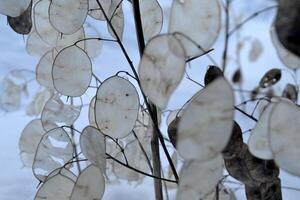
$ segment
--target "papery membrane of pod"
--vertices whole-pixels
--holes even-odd
[[[296,175],[300,175],[300,162],[296,162],[300,159],[300,145],[299,147],[300,139],[300,127],[298,121],[300,117],[300,111],[298,106],[292,103],[284,102],[280,102],[275,105],[271,114],[270,123],[270,127],[269,131],[270,135],[270,143],[271,149],[274,155],[274,159],[278,166],[284,170],[288,172]]]
[[[75,45],[68,47],[59,52],[54,61],[52,72],[53,84],[56,90],[62,94],[68,96],[77,97],[83,95],[88,88],[90,84],[92,76],[92,64],[90,59],[85,51]]]
[[[44,41],[51,46],[55,46],[57,38],[61,35],[60,34],[51,24],[49,20],[49,12],[48,12],[50,4],[50,0],[41,0],[37,2],[34,7],[34,11],[33,15],[34,17],[34,21],[35,29],[37,33],[40,37]]]
[[[223,78],[219,78],[208,85],[205,89],[200,91],[193,96],[191,101],[183,112],[181,119],[179,123],[177,133],[178,137],[177,142],[177,148],[180,155],[185,159],[206,160],[217,156],[226,146],[229,141],[233,127],[234,107],[234,96],[233,91],[229,83]]]
[[[73,172],[68,169],[67,170],[64,166],[63,168],[59,168],[51,172],[46,179],[45,182],[51,178],[59,174],[60,175],[64,176],[70,179],[75,182],[76,182],[77,178],[77,177]]]
[[[280,82],[281,77],[282,73],[281,75],[281,71],[282,70],[276,68],[272,69],[266,72],[262,78],[261,79],[259,83],[259,86],[262,88],[266,88],[272,86],[278,82],[279,80]]]
[[[211,65],[212,66],[208,66],[210,67],[208,68],[204,78],[205,87],[206,86],[210,83],[214,81],[216,79],[223,76],[223,72],[222,71],[219,67]]]
[[[82,102],[79,103],[77,102],[72,105],[65,103],[64,103],[59,94],[55,94],[47,101],[45,105],[41,115],[41,119],[44,129],[44,130],[48,131],[55,127],[56,125],[60,125],[60,124],[68,126],[72,125],[77,119],[79,117],[81,110],[82,106]]]
[[[127,80],[123,78],[117,76],[113,76],[105,80],[102,84],[98,89],[96,97],[95,110],[95,116],[97,125],[101,132],[112,137],[117,138],[121,138],[127,136],[131,132],[134,127],[136,120],[138,116],[139,108],[139,99],[138,94],[135,87]]]
[[[168,125],[178,116],[179,116],[179,111],[180,113],[181,109],[175,109],[177,110],[172,110],[167,117],[166,122],[167,126]]]
[[[236,200],[236,196],[235,196],[234,192],[224,186],[225,185],[219,184],[218,197],[219,200]],[[217,198],[216,189],[213,189],[213,191],[204,197],[203,196],[203,200],[216,200]]]
[[[22,34],[24,35],[29,34],[32,28],[32,21],[31,17],[32,7],[32,3],[30,3],[28,7],[20,16],[16,17],[12,17],[8,16],[7,18],[10,26],[16,33]]]
[[[142,13],[141,18],[143,31],[145,39],[147,40],[151,38],[160,33],[163,23],[163,12],[161,7],[158,1],[156,0],[141,0],[139,6],[140,4],[140,12]]]
[[[78,42],[76,45],[77,46],[84,50],[85,48],[85,42],[80,42],[77,41],[85,39],[85,32],[83,27],[74,33],[70,35],[63,34],[58,36],[56,43],[55,49],[58,53],[59,52],[63,49],[76,43],[77,42]],[[54,54],[55,56],[58,54]]]
[[[47,89],[45,89],[41,91],[37,92],[31,101],[26,108],[26,114],[29,116],[38,116],[42,111],[47,101],[52,97],[53,93],[53,92]]]
[[[86,126],[88,127],[84,128],[80,137],[80,144],[81,150],[83,154],[89,161],[97,166],[103,172],[105,172],[106,166],[106,146],[104,136],[99,130],[94,127],[90,126]]]
[[[6,78],[10,79],[12,81],[16,84],[19,85],[23,85],[35,79],[35,75],[34,71],[25,69],[14,69],[16,70],[11,70],[6,76]]]
[[[200,55],[205,51],[209,49],[213,45],[217,38],[219,34],[221,27],[221,11],[220,6],[218,0],[190,0],[186,1],[178,0],[174,0],[172,4],[171,12],[170,14],[169,33],[173,33],[178,32],[178,37],[181,41],[185,49],[187,57],[192,57]],[[202,47],[199,49],[193,42],[188,39],[192,40]],[[188,37],[189,39],[185,38]]]
[[[89,124],[94,127],[98,127],[97,126],[95,119],[95,107],[96,97],[97,96],[93,97],[90,103],[89,108],[88,114],[89,120]]]
[[[122,5],[120,5],[117,9],[115,13],[111,16],[111,24],[119,37],[121,41],[123,37],[124,27],[124,13],[122,7]],[[117,38],[113,31],[112,30],[109,24],[107,24],[109,33],[110,33],[112,37],[116,39]]]
[[[273,109],[275,104],[271,102],[265,109],[261,115],[255,127],[251,133],[248,143],[249,149],[252,155],[265,160],[269,160],[274,158],[273,154],[270,147],[269,138],[269,120],[271,116],[272,110]]]
[[[174,35],[168,34],[164,34],[153,38],[148,42],[145,49],[141,60],[139,66],[139,73],[141,85],[146,95],[154,104],[160,108],[164,109],[166,106],[170,97],[182,79],[184,74],[185,68],[185,53],[183,47],[178,39]]]
[[[65,1],[57,0],[52,0],[49,9],[49,16],[50,22],[55,29],[64,34],[72,34],[79,30],[81,28],[85,21],[88,13],[88,0],[63,0]]]
[[[65,131],[61,128],[55,128],[44,134],[37,148],[32,168],[34,174],[37,179],[43,182],[46,178],[52,171],[65,165],[69,161],[73,158],[73,144],[71,139]]]
[[[18,110],[20,108],[21,104],[21,95],[22,89],[20,85],[15,84],[12,80],[8,78],[4,78],[4,80],[2,80],[1,87],[2,92],[0,94],[0,108],[4,110],[9,112]]]
[[[30,56],[36,56],[40,57],[44,55],[44,54],[52,49],[52,47],[48,45],[45,41],[42,40],[35,30],[32,30],[27,39],[26,44],[26,50]]]
[[[283,92],[282,93],[282,97],[284,97],[291,100],[292,101],[296,103],[297,103],[298,97],[298,90],[295,85],[291,84],[287,84],[285,87]]]
[[[54,89],[52,75],[52,68],[54,61],[53,51],[55,51],[56,50],[52,50],[45,53],[40,59],[39,63],[37,64],[36,71],[36,79],[39,84],[47,88]]]
[[[12,17],[17,17],[21,15],[28,7],[31,2],[31,0],[0,0],[0,14],[6,15]]]
[[[62,175],[59,174],[51,178],[40,187],[36,195],[34,200],[46,200],[44,199],[51,200],[69,200],[71,196],[72,190],[74,186],[75,182],[72,180]]]
[[[124,150],[126,158],[125,160],[124,154],[121,152],[118,153],[115,158],[125,164],[126,164],[126,159],[131,166],[142,171],[146,172],[146,173],[150,171],[150,169],[145,156],[142,152],[137,140],[133,141],[125,146]],[[138,181],[144,178],[144,175],[139,173],[120,164],[114,160],[113,165],[113,170],[115,174],[119,179],[126,180],[129,182],[136,181]]]
[[[300,67],[300,57],[286,49],[280,42],[278,39],[277,33],[276,32],[274,26],[272,26],[270,32],[272,41],[277,53],[279,58],[283,64],[287,67],[291,69],[296,69]]]
[[[20,137],[19,142],[19,148],[21,156],[21,159],[25,167],[32,167],[32,165],[34,158],[35,153],[39,143],[41,139],[45,133],[40,119],[36,119],[31,121],[30,121],[23,130]]]
[[[176,200],[185,200],[187,199],[192,200],[197,200],[201,199],[206,196],[209,192],[213,190],[218,183],[220,178],[222,177],[223,169],[223,161],[221,156],[217,155],[216,157],[210,160],[203,161],[199,161],[193,160],[185,162],[181,170],[180,177],[180,181]]]
[[[105,19],[105,18],[102,11],[101,10],[97,2],[97,0],[89,0],[89,16],[93,17],[95,19],[104,21]],[[99,2],[101,5],[105,13],[108,15],[109,11],[112,1],[113,0],[99,0]]]
[[[248,56],[249,60],[249,61],[254,62],[259,59],[259,58],[261,55],[263,51],[263,47],[261,41],[257,39],[254,39],[252,42],[251,50],[250,51]]]
[[[78,43],[78,47],[79,46],[85,50],[88,55],[91,59],[95,58],[100,55],[102,49],[103,43],[101,39],[100,33],[98,31],[92,24],[86,24],[85,29],[84,27],[85,35],[86,39]],[[100,39],[97,39],[98,38]]]
[[[70,200],[101,200],[105,190],[105,181],[102,173],[100,169],[93,165],[90,165],[82,171],[79,175],[72,192],[72,196],[71,196]]]

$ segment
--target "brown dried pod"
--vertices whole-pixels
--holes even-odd
[[[242,81],[242,73],[240,69],[238,69],[238,71],[237,69],[233,75],[232,80],[233,83],[241,83]]]
[[[265,88],[275,85],[281,78],[281,70],[276,68],[275,68],[273,69],[272,69],[266,72],[262,78],[261,79],[259,83],[259,85],[261,88]]]
[[[239,125],[235,120],[234,123],[231,138],[225,149],[222,152],[223,157],[229,158],[234,157],[242,150],[243,146],[242,130],[241,129]]]
[[[285,87],[283,92],[282,93],[282,97],[284,97],[291,100],[291,101],[296,102],[297,102],[298,98],[298,91],[295,85],[291,84],[287,84]]]
[[[279,6],[277,16],[275,22],[275,26],[278,37],[280,41],[283,45],[286,48],[297,55],[300,56],[300,37],[299,39],[300,31],[300,25],[299,27],[300,19],[300,1],[290,0],[280,0],[279,2]]]
[[[32,28],[32,20],[31,15],[32,7],[32,3],[30,3],[28,7],[20,16],[16,17],[12,17],[8,16],[7,19],[10,26],[15,32],[21,34],[25,34],[23,35],[29,34]]]
[[[223,76],[223,72],[222,71],[219,67],[211,65],[211,67],[210,65],[206,73],[204,78],[204,82],[206,86],[210,83],[212,82],[217,78],[221,76]]]
[[[170,139],[171,142],[176,149],[177,137],[177,129],[180,119],[180,117],[177,117],[169,124],[168,129],[168,135]]]

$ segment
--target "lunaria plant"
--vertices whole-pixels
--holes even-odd
[[[167,199],[170,190],[177,189],[176,199],[181,200],[215,199],[230,200],[236,199],[234,191],[226,181],[231,177],[237,179],[245,188],[247,199],[267,200],[282,200],[279,168],[298,177],[300,170],[300,137],[298,95],[299,88],[297,82],[287,84],[281,92],[274,88],[288,72],[294,77],[300,65],[299,50],[299,39],[297,52],[285,37],[291,35],[281,31],[281,26],[293,26],[294,19],[286,20],[297,15],[286,16],[286,9],[295,9],[291,13],[297,13],[299,22],[299,2],[279,0],[280,11],[273,25],[269,28],[273,44],[279,58],[287,68],[275,68],[266,72],[253,90],[243,95],[235,90],[246,80],[240,68],[229,78],[226,70],[229,65],[229,46],[231,37],[251,20],[262,13],[276,9],[278,5],[274,4],[240,20],[232,18],[232,8],[237,1],[225,0],[172,0],[167,12],[159,5],[164,1],[148,0],[0,0],[0,13],[7,16],[9,25],[17,33],[26,35],[26,49],[29,55],[40,58],[35,71],[25,70],[13,70],[2,80],[0,98],[1,109],[10,112],[21,109],[26,94],[31,98],[26,108],[26,113],[33,118],[24,129],[19,140],[20,156],[25,167],[32,168],[33,173],[40,183],[34,199],[65,200],[93,200],[103,198],[106,188],[120,180],[142,184],[145,177],[153,179],[156,199]],[[96,72],[94,59],[99,56],[106,43],[113,43],[115,49],[123,53],[128,65],[128,71],[118,71],[102,80]],[[140,57],[139,63],[132,62],[124,44],[125,22],[130,17],[134,18],[136,35]],[[180,107],[169,109],[177,88],[184,81],[196,83],[200,88]],[[192,79],[188,73],[194,59],[208,59],[210,63],[202,80]],[[264,45],[258,38],[250,39],[251,48],[248,56],[249,62],[256,62],[264,51]],[[217,62],[210,53],[214,51],[213,46],[218,38],[225,42],[221,61]],[[234,115],[238,112],[256,125],[249,131],[241,129],[239,118]],[[106,23],[108,37],[102,37],[102,31],[98,30],[96,23]],[[31,84],[40,84],[40,89],[33,96],[28,94]],[[237,43],[237,57],[242,47],[247,40],[241,40]],[[78,129],[77,122],[85,116],[84,129]],[[133,15],[129,15],[129,11],[123,8],[124,4],[131,6]],[[243,137],[245,132],[251,135],[247,145]],[[253,111],[249,112],[250,105],[256,105]],[[83,112],[86,106],[89,112]],[[163,127],[168,127],[166,133]],[[287,45],[280,42],[285,41]]]

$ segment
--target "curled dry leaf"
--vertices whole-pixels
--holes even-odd
[[[251,133],[248,143],[251,154],[259,158],[267,160],[273,159],[273,155],[270,147],[269,138],[269,120],[271,116],[272,110],[273,109],[275,104],[274,103],[270,103],[265,109],[261,115],[255,127]]]
[[[105,21],[105,18],[102,11],[101,10],[97,2],[97,0],[89,0],[89,12],[88,14],[95,19]],[[105,13],[106,14],[108,15],[109,14],[109,10],[112,3],[112,0],[98,0],[101,5]],[[114,1],[116,0],[113,0]]]
[[[178,134],[177,148],[179,153],[183,158],[188,159],[205,160],[210,159],[218,155],[226,146],[229,141],[233,127],[234,103],[234,96],[233,91],[229,83],[223,78],[219,78],[208,85],[205,89],[200,91],[193,96],[191,101],[183,112],[178,128],[177,134]]]
[[[163,12],[161,7],[158,1],[156,0],[141,0],[139,6],[140,4],[140,12],[142,13],[141,18],[143,31],[145,39],[147,40],[151,38],[160,33],[163,23]]]
[[[10,26],[16,33],[22,34],[24,35],[29,34],[32,28],[32,21],[31,17],[32,7],[32,3],[30,3],[28,7],[20,16],[16,17],[12,17],[8,16],[7,18]]]
[[[0,14],[6,15],[12,17],[17,17],[19,16],[27,9],[31,2],[31,0],[0,0]]]
[[[219,67],[211,65],[212,66],[208,66],[210,67],[208,68],[204,78],[205,87],[206,86],[210,83],[212,82],[219,77],[222,77],[223,76],[223,72],[222,71]]]
[[[33,162],[36,150],[41,139],[45,133],[40,119],[37,119],[30,121],[23,130],[20,137],[19,142],[19,147],[21,159],[25,167],[32,167]]]
[[[105,172],[106,168],[106,146],[104,137],[102,133],[97,129],[91,126],[86,126],[88,127],[84,128],[80,137],[80,144],[81,150],[83,154],[89,161],[97,166],[103,172]]]
[[[275,69],[272,69],[266,72],[262,78],[261,79],[259,83],[259,85],[261,88],[265,88],[270,87],[274,85],[279,81],[280,81],[281,77],[281,70],[279,69],[273,68]]]
[[[112,137],[117,138],[121,138],[127,136],[131,132],[134,127],[136,120],[138,116],[139,104],[139,99],[138,94],[135,87],[127,80],[123,78],[117,76],[113,76],[105,80],[98,89],[96,98],[95,109],[95,113],[96,123],[101,132]]]
[[[293,102],[297,103],[298,99],[298,88],[296,88],[296,86],[292,84],[287,84],[285,87],[283,92],[282,93],[282,97],[284,97],[292,101]]]
[[[60,32],[64,34],[72,34],[79,30],[81,28],[85,21],[88,13],[88,0],[63,0],[65,1],[57,0],[52,0],[49,9],[49,16],[50,22],[55,29]]]
[[[221,11],[220,6],[218,0],[174,0],[172,4],[169,27],[169,32],[172,33],[178,32],[184,35],[178,35],[178,37],[182,43],[185,49],[187,57],[192,57],[200,55],[210,48],[216,40],[219,34],[221,26]],[[194,43],[187,39],[187,37],[195,42]],[[197,45],[201,45],[200,50]]]
[[[37,179],[43,182],[46,178],[52,171],[65,165],[69,161],[73,158],[73,146],[71,138],[68,135],[62,128],[55,128],[44,134],[37,148],[32,168],[34,174]]]
[[[100,169],[93,165],[90,165],[82,171],[79,175],[72,192],[72,196],[71,196],[70,200],[98,200],[102,199],[103,193],[104,195],[105,185],[105,181],[102,173]]]
[[[59,52],[54,61],[52,70],[53,84],[56,90],[62,94],[68,96],[77,97],[83,95],[87,89],[91,81],[92,77],[92,64],[90,59],[85,51],[75,45],[68,47]]]
[[[299,136],[300,128],[298,121],[300,117],[300,111],[298,106],[291,103],[285,101],[281,101],[275,105],[271,114],[270,123],[270,141],[271,149],[274,155],[275,161],[279,167],[292,174],[299,175],[300,169],[300,162],[294,162],[300,159],[300,150],[299,146],[300,140],[300,134]]]
[[[217,155],[216,157],[210,160],[203,161],[199,161],[193,160],[185,162],[182,168],[180,175],[180,181],[176,200],[185,200],[187,199],[192,200],[196,200],[201,199],[213,190],[218,183],[220,178],[222,177],[223,169],[223,161],[221,156]]]
[[[228,172],[231,176],[240,181],[244,183],[245,185],[255,187],[259,186],[264,183],[272,182],[278,179],[279,171],[275,163],[271,160],[263,160],[258,158],[254,156],[250,153],[247,145],[242,142],[243,148],[239,152],[231,157],[224,157],[225,165]]]
[[[74,186],[75,182],[67,177],[60,174],[56,175],[51,178],[40,187],[36,195],[34,200],[45,200],[43,199],[52,200],[69,200],[71,196],[72,190]]]
[[[263,46],[260,40],[256,39],[255,38],[252,42],[251,50],[250,51],[248,57],[250,62],[254,62],[258,60],[261,55],[263,51]]]
[[[50,4],[51,3],[50,0],[39,0],[34,6],[33,11],[34,22],[35,30],[42,40],[46,42],[47,44],[51,46],[55,46],[56,41],[60,34],[51,24],[49,20],[49,12],[48,12]]]
[[[139,66],[139,74],[142,88],[148,98],[156,105],[160,108],[165,108],[171,95],[178,85],[182,79],[184,74],[185,66],[185,53],[183,48],[181,44],[177,38],[173,35],[169,34],[165,34],[153,38],[148,42],[145,49],[141,60]]]
[[[291,69],[296,69],[300,67],[300,57],[296,55],[288,50],[282,45],[278,39],[277,33],[276,32],[274,26],[272,26],[270,32],[273,44],[280,59],[283,64],[287,67]]]
[[[60,95],[59,94],[55,94],[47,101],[42,112],[41,119],[44,129],[44,130],[48,131],[57,126],[61,124],[69,126],[73,124],[79,116],[81,111],[82,105],[81,98],[78,106],[78,103],[74,105],[69,105],[63,102]]]

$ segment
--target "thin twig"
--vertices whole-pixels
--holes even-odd
[[[236,27],[231,30],[228,34],[229,37],[239,29],[245,25],[246,23],[250,21],[254,18],[267,11],[272,10],[278,7],[277,5],[272,5],[274,6],[270,6],[256,12],[251,15],[238,24]]]
[[[130,67],[134,75],[139,86],[141,85],[140,82],[139,78],[132,61],[131,60],[121,40],[113,26],[109,20],[107,15],[104,10],[99,0],[95,0],[97,1],[97,3],[102,11],[105,18],[108,24],[116,38],[119,45]],[[174,175],[177,181],[179,178],[176,169],[172,163],[172,161],[171,157],[168,152],[167,148],[164,143],[164,140],[157,125],[154,126],[154,127],[159,134],[159,139],[162,145],[164,152],[171,167]],[[143,90],[141,90],[142,94],[148,109],[151,117],[155,116],[154,115],[149,103],[148,102]]]
[[[223,73],[225,73],[226,68],[227,64],[227,60],[228,54],[227,56],[229,45],[229,34],[230,18],[229,12],[230,6],[230,0],[226,0],[225,9],[224,7],[225,13],[225,41],[223,54],[222,59],[222,65]]]

